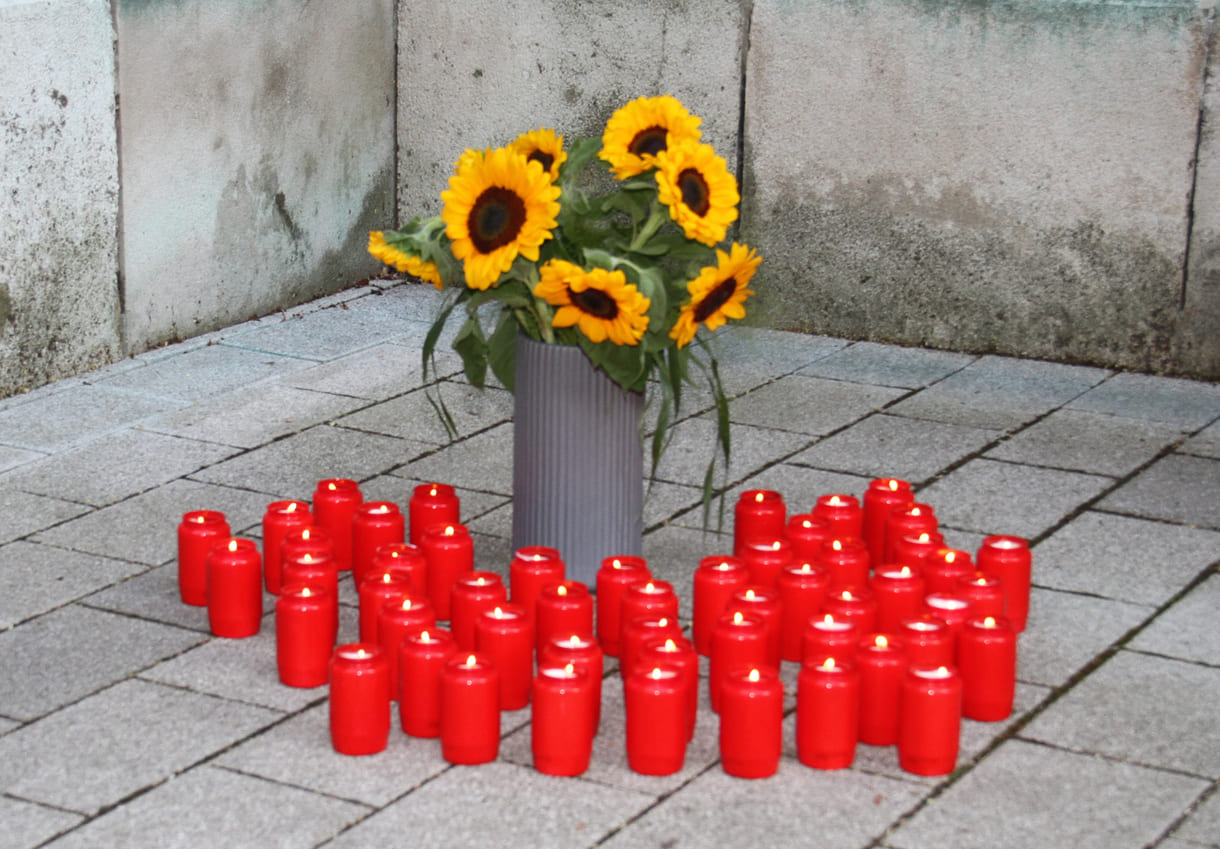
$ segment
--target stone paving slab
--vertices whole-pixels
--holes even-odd
[[[1131,649],[1174,657],[1184,660],[1220,666],[1220,628],[1216,628],[1216,613],[1220,608],[1220,575],[1214,573],[1172,607],[1164,612],[1127,645]]]
[[[1066,408],[1092,411],[1148,421],[1165,423],[1189,431],[1196,430],[1220,418],[1220,385],[1203,381],[1181,379],[1133,373],[1117,373],[1068,403]]]
[[[732,397],[785,375],[797,373],[807,366],[835,353],[847,346],[845,340],[813,335],[794,335],[762,328],[735,326],[715,334],[710,341],[711,348],[717,358],[722,384],[728,396]],[[702,381],[696,378],[698,387],[696,394],[703,396]],[[684,387],[684,392],[694,387]]]
[[[1179,450],[1184,453],[1215,458],[1220,458],[1220,420],[1200,431],[1184,443]]]
[[[915,348],[904,348],[896,346],[863,341],[854,343],[799,370],[799,374],[870,384],[913,389],[920,388],[936,382],[965,367],[977,359],[974,355]]]
[[[1174,837],[1197,844],[1215,846],[1220,840],[1220,794],[1213,789],[1211,794],[1192,811],[1187,818],[1174,832]]]
[[[211,344],[171,356],[164,354],[141,368],[130,370],[106,379],[98,384],[109,389],[125,390],[141,396],[192,402],[227,393],[239,386],[244,386],[275,377],[282,377],[310,366],[313,361],[271,355],[261,352],[245,350],[221,344]]]
[[[87,506],[65,500],[3,488],[3,476],[0,476],[0,543],[8,542],[56,525],[88,512]]]
[[[442,422],[425,391],[421,389],[365,408],[339,419],[336,424],[343,427],[439,445],[446,445],[450,441]],[[454,421],[458,436],[462,437],[512,420],[514,395],[502,389],[479,390],[467,384],[446,381],[440,385],[438,394]]]
[[[349,303],[341,303],[335,306],[304,312],[293,310],[281,315],[279,320],[265,320],[257,327],[238,333],[225,334],[224,345],[266,354],[316,361],[332,360],[386,341],[402,331],[400,324],[389,317],[374,312],[350,309]]]
[[[1106,651],[1154,614],[1152,607],[1098,598],[1085,595],[1034,588],[1031,592],[1030,611],[1026,630],[1020,635],[1018,645],[1018,680],[1054,686],[1062,685],[1094,658]]]
[[[385,474],[360,483],[360,487],[365,501],[382,500],[397,504],[406,516],[409,512],[408,506],[416,486],[441,481],[418,478],[406,478],[393,474]],[[455,487],[455,492],[459,499],[461,521],[473,531],[472,519],[489,514],[510,502],[508,496],[471,489]],[[511,517],[508,530],[511,535]]]
[[[46,457],[47,453],[31,451],[0,445],[0,473]]]
[[[16,447],[45,452],[58,451],[103,434],[118,430],[132,423],[181,406],[182,402],[165,399],[145,398],[97,385],[80,385],[0,412],[0,443]]]
[[[1118,512],[1205,527],[1220,529],[1220,460],[1180,455],[1170,455],[1159,460],[1098,503],[1100,508]]]
[[[512,493],[512,423],[505,423],[448,446],[444,451],[412,459],[403,452],[399,452],[393,471],[395,475],[417,480],[446,482],[456,487],[508,495]]]
[[[0,547],[0,631],[21,621],[53,609],[144,570],[145,566],[100,556],[83,554],[46,545],[20,541]]]
[[[83,817],[77,814],[59,810],[33,803],[0,796],[0,821],[5,825],[0,832],[0,849],[25,849],[39,845],[82,821]]]
[[[385,343],[341,358],[295,372],[282,378],[282,384],[307,390],[377,401],[381,401],[419,388],[422,383],[422,364],[419,350],[401,344]],[[451,376],[461,370],[461,358],[450,352],[438,352],[436,366],[441,377]],[[429,377],[434,376],[430,368]]]
[[[722,481],[736,481],[752,475],[809,445],[813,438],[806,435],[741,424],[730,424],[731,460],[727,470],[723,465],[723,457],[718,457],[714,481],[720,486]],[[656,480],[702,488],[708,464],[716,455],[716,423],[714,419],[701,416],[680,422],[672,428],[669,441],[656,471]],[[645,446],[645,467],[650,463],[649,448]]]
[[[206,607],[187,605],[180,600],[176,562],[171,562],[148,570],[93,594],[82,601],[84,606],[124,614],[210,635]]]
[[[905,394],[903,390],[795,375],[781,378],[752,391],[729,407],[729,415],[732,422],[801,434],[823,435],[856,421]]]

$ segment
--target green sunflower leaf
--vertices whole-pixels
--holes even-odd
[[[502,313],[496,327],[488,341],[487,352],[487,360],[495,376],[508,391],[514,391],[515,361],[515,350],[516,338],[519,331],[518,321],[512,310],[505,309]]]
[[[488,349],[487,343],[481,327],[476,317],[472,315],[463,325],[454,339],[453,348],[462,358],[465,375],[472,385],[480,389],[484,388],[487,367]]]

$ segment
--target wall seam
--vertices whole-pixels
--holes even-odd
[[[117,252],[115,281],[118,303],[117,330],[120,353],[125,356],[129,353],[125,319],[126,311],[125,247],[124,228],[124,191],[121,116],[119,19],[121,0],[110,0],[110,12],[112,28],[114,99],[114,132],[116,159],[116,246]]]
[[[736,146],[736,175],[740,197],[744,202],[745,192],[745,156],[747,77],[754,6],[754,2],[749,2],[746,6],[740,58],[739,79],[738,120]],[[739,217],[738,224],[739,229],[743,223]]]
[[[1197,185],[1199,168],[1199,160],[1206,117],[1206,96],[1209,83],[1210,58],[1212,53],[1215,36],[1215,10],[1209,10],[1205,26],[1205,40],[1202,65],[1198,88],[1198,110],[1196,118],[1194,147],[1191,165],[1191,177],[1186,206],[1185,237],[1184,253],[1179,291],[1179,314],[1185,310],[1187,302],[1191,268]]]

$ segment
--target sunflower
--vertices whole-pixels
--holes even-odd
[[[524,155],[528,161],[538,161],[552,181],[557,180],[560,167],[568,157],[563,148],[563,136],[557,136],[553,130],[544,128],[521,135],[508,147]]]
[[[598,343],[608,339],[616,345],[636,346],[647,328],[650,300],[639,293],[636,287],[627,283],[623,271],[595,268],[588,270],[565,260],[553,259],[540,268],[541,280],[534,288],[535,295],[558,307],[552,323],[555,327],[578,326],[580,331],[592,341]]]
[[[696,142],[700,139],[699,125],[702,119],[691,115],[679,101],[670,95],[650,98],[639,97],[617,110],[608,121],[602,137],[603,148],[598,157],[609,163],[616,179],[623,180],[655,167],[655,156],[666,149],[689,141]]]
[[[540,164],[528,161],[521,153],[504,148],[487,151],[468,151],[460,157],[448,189],[440,194],[444,205],[441,214],[455,257],[463,262],[467,286],[484,290],[494,285],[499,277],[510,268],[518,254],[536,262],[542,242],[552,237],[559,208],[560,187],[553,185]]]
[[[746,314],[742,303],[754,292],[746,287],[762,259],[753,249],[734,243],[729,254],[721,250],[716,251],[718,263],[716,267],[704,267],[696,278],[686,285],[691,300],[682,310],[669,335],[680,348],[688,344],[701,324],[713,330],[724,324],[727,318],[740,319]]]
[[[673,146],[657,156],[658,199],[668,206],[671,218],[681,227],[687,237],[710,246],[724,240],[729,225],[738,218],[736,205],[740,199],[735,178],[728,170],[724,159],[716,155],[713,148],[706,144],[687,143]]]
[[[394,266],[398,270],[433,284],[438,289],[442,289],[442,281],[436,264],[405,252],[388,244],[385,239],[383,231],[372,231],[369,235],[368,252],[386,265]]]

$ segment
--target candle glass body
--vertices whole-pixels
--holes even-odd
[[[533,671],[534,638],[532,621],[521,606],[509,603],[484,611],[476,619],[475,641],[477,653],[487,658],[497,668],[500,697],[501,710],[519,710],[528,705]]]
[[[638,617],[665,618],[678,621],[678,598],[671,584],[662,580],[650,579],[629,586],[624,590],[620,610],[620,645],[628,623]]]
[[[566,567],[557,549],[546,546],[526,546],[516,551],[509,567],[510,578],[509,595],[510,601],[523,609],[532,622],[536,615],[536,601],[544,585],[564,580]]]
[[[400,672],[398,666],[399,648],[406,634],[413,629],[436,627],[435,613],[427,602],[422,602],[409,596],[405,596],[399,599],[385,601],[378,614],[377,623],[377,641],[386,657],[390,677],[392,698],[398,699]]]
[[[312,500],[315,523],[330,533],[334,546],[334,554],[339,571],[351,570],[352,546],[352,523],[357,508],[363,501],[363,496],[356,481],[345,479],[327,479],[318,482]]]
[[[1000,721],[1011,715],[1014,701],[1017,656],[1015,631],[1005,618],[976,617],[967,621],[959,637],[958,649],[959,671],[962,681],[962,711],[966,718],[982,721]]]
[[[775,539],[784,536],[786,521],[786,508],[781,494],[771,490],[747,490],[741,494],[734,508],[734,555],[741,557],[746,544],[757,538]]]
[[[1031,579],[1032,557],[1026,540],[1020,537],[1005,535],[986,536],[977,554],[977,564],[979,570],[999,578],[1004,588],[1006,601],[1005,614],[1014,629],[1019,633],[1025,629],[1028,614]]]
[[[688,740],[686,711],[687,691],[690,687],[681,671],[671,666],[656,663],[641,666],[624,681],[627,762],[630,769],[643,775],[670,775],[682,769]]]
[[[626,587],[634,583],[647,580],[651,576],[644,557],[621,555],[604,559],[596,576],[596,634],[605,655],[613,657],[618,657],[621,631],[621,615],[622,597]]]
[[[809,619],[803,634],[802,663],[806,665],[813,664],[821,664],[828,658],[832,658],[839,662],[854,662],[855,651],[862,634],[858,626],[850,620],[834,618],[832,614]]]
[[[241,638],[252,636],[259,632],[262,614],[262,581],[261,558],[256,544],[252,540],[232,538],[213,547],[207,558],[207,605],[209,624],[213,634],[220,637]]]
[[[798,676],[796,745],[799,761],[806,766],[818,769],[839,769],[849,767],[854,760],[858,737],[858,719],[860,699],[858,671],[850,664],[833,662],[829,664],[823,663],[803,665]]]
[[[493,761],[497,757],[500,737],[500,673],[493,661],[477,652],[468,654],[460,653],[449,660],[442,670],[440,682],[440,734],[443,756],[446,761],[457,764],[478,764]]]
[[[553,637],[577,634],[592,634],[594,627],[594,600],[587,586],[580,582],[567,580],[544,585],[536,602],[535,639],[538,652]]]
[[[863,541],[855,538],[840,538],[836,537],[824,543],[817,559],[816,563],[827,570],[830,586],[866,586],[869,580],[870,561],[867,549]]]
[[[532,704],[531,745],[535,770],[545,774],[567,776],[579,775],[587,770],[591,756],[594,729],[589,697],[590,683],[587,672],[573,665],[559,666],[541,665],[534,679]]]
[[[955,652],[954,635],[942,620],[927,613],[903,621],[897,631],[906,648],[908,665],[926,668],[948,667],[953,665]]]
[[[409,736],[428,738],[438,737],[440,733],[440,678],[445,665],[459,653],[451,633],[439,628],[416,627],[406,632],[398,647],[399,675],[399,713],[402,730]]]
[[[729,556],[709,556],[701,559],[693,577],[693,607],[692,634],[695,648],[698,653],[706,656],[710,651],[711,633],[717,619],[722,615],[734,593],[748,585],[750,572],[741,559]]]
[[[829,525],[832,538],[863,540],[864,515],[859,500],[854,496],[846,494],[827,494],[818,498],[811,512],[814,517],[823,520]]]
[[[427,594],[427,561],[422,549],[415,545],[403,542],[380,545],[374,552],[370,569],[366,572],[366,576],[384,574],[388,572],[397,578],[404,579],[410,583],[413,592],[422,596]]]
[[[898,745],[899,764],[904,771],[927,776],[948,774],[955,768],[960,742],[962,687],[961,679],[951,667],[931,669],[909,667],[901,689],[900,722]]]
[[[473,541],[464,525],[444,524],[431,526],[422,536],[419,544],[424,553],[427,563],[427,594],[439,620],[450,620],[453,587],[457,578],[474,570]]]
[[[952,594],[965,598],[969,601],[972,616],[980,618],[990,616],[994,618],[1005,617],[1005,594],[1003,585],[998,577],[977,571],[959,579],[958,583]]]
[[[286,533],[280,545],[281,585],[283,584],[283,566],[289,562],[300,560],[307,555],[314,559],[329,558],[335,560],[335,550],[333,538],[327,530],[316,525],[309,525]]]
[[[971,617],[971,613],[968,599],[954,594],[938,593],[930,593],[925,598],[923,612],[939,619],[947,625],[950,632],[950,641],[953,647],[954,664],[956,664],[958,638],[966,621]]]
[[[690,641],[682,637],[651,638],[642,645],[635,669],[636,672],[647,672],[655,667],[671,667],[679,673],[685,701],[685,726],[686,740],[692,740],[697,719],[699,668],[699,656]]]
[[[713,710],[719,712],[721,704],[721,692],[725,680],[731,671],[766,666],[767,648],[766,627],[762,620],[750,613],[725,613],[718,621],[713,631],[708,682],[710,699]]]
[[[205,606],[207,602],[207,557],[213,545],[231,538],[231,529],[222,512],[211,510],[198,510],[185,513],[178,529],[178,581],[181,600],[185,603],[194,606]]]
[[[887,746],[895,744],[898,738],[900,695],[907,664],[905,652],[900,640],[893,635],[868,635],[859,642],[856,653],[856,664],[859,676],[859,740],[870,745]]]
[[[800,566],[791,565],[781,572],[777,584],[781,610],[780,631],[781,658],[798,663],[803,659],[804,634],[809,621],[820,612],[828,585],[828,578],[824,569],[805,563]]]
[[[726,612],[731,613],[738,610],[753,614],[763,622],[766,629],[767,641],[765,664],[779,670],[782,658],[781,638],[782,618],[782,603],[777,589],[751,585],[735,593],[731,598]]]
[[[284,584],[275,605],[275,624],[277,669],[280,682],[287,686],[299,688],[313,688],[325,684],[328,679],[328,668],[334,645],[334,610],[337,605],[335,597],[323,587],[288,582]]]
[[[479,614],[496,606],[506,604],[507,590],[499,574],[483,571],[473,571],[457,577],[451,596],[450,629],[459,649],[467,652],[475,650],[475,623]]]
[[[287,534],[313,525],[314,521],[307,502],[289,500],[281,500],[269,504],[262,520],[263,569],[267,592],[278,594],[282,585],[281,562],[280,558],[282,544]]]
[[[877,602],[876,629],[881,632],[896,632],[903,621],[920,615],[926,591],[924,581],[919,571],[909,566],[882,566],[875,571],[870,582],[870,587]]]
[[[897,565],[906,565],[914,569],[919,569],[922,565],[924,558],[944,545],[943,533],[933,530],[906,535],[893,540],[886,536],[887,545],[891,547],[890,561]]]
[[[405,541],[405,520],[396,504],[384,501],[363,502],[358,507],[352,521],[352,567],[353,577],[358,587],[371,571],[375,552],[382,546]]]
[[[570,664],[585,670],[588,675],[590,685],[588,693],[591,714],[593,718],[593,733],[596,734],[600,726],[602,686],[604,671],[604,654],[598,642],[590,636],[580,634],[555,637],[542,647],[538,660],[540,664],[564,666]]]
[[[378,643],[378,618],[385,603],[391,601],[399,601],[408,597],[417,602],[424,602],[426,599],[413,593],[409,583],[386,573],[376,578],[370,577],[358,585],[359,611],[359,638],[362,643]]]
[[[655,638],[682,638],[682,630],[680,622],[675,618],[667,616],[646,615],[635,616],[624,622],[623,631],[620,643],[620,654],[619,661],[620,673],[624,680],[632,673],[638,663],[641,651],[645,643]]]
[[[798,563],[815,561],[824,542],[832,538],[829,524],[809,513],[795,514],[789,518],[785,532],[786,537],[792,545],[794,558]]]
[[[408,503],[409,529],[409,542],[418,545],[430,527],[436,525],[460,523],[460,500],[452,486],[439,483],[429,483],[416,486]]]
[[[328,557],[315,559],[308,553],[298,559],[285,560],[282,564],[282,579],[281,592],[289,585],[300,585],[319,588],[328,593],[334,603],[330,604],[332,619],[330,625],[331,629],[330,638],[332,647],[337,637],[339,624],[339,595],[338,572],[334,558]]]
[[[884,545],[884,537],[888,515],[893,509],[907,506],[913,502],[913,494],[909,483],[903,480],[888,478],[872,480],[864,493],[863,506],[863,536],[874,566],[882,563],[885,550]]]
[[[876,621],[877,603],[872,591],[865,586],[852,586],[850,587],[832,587],[826,595],[822,609],[823,613],[830,613],[837,619],[847,619],[856,624],[862,634],[876,631]]]
[[[928,593],[956,593],[960,579],[970,575],[976,570],[968,552],[944,547],[940,547],[925,556],[922,562],[921,569]]]
[[[337,646],[332,656],[329,672],[330,684],[329,715],[332,744],[336,751],[349,755],[373,754],[384,750],[388,741],[390,713],[388,666],[380,647],[374,644],[355,643]]]
[[[777,772],[782,746],[783,686],[775,670],[768,668],[750,668],[729,672],[723,683],[720,716],[720,750],[723,768],[727,774],[743,778],[765,778]]]
[[[885,526],[883,563],[899,562],[896,549],[897,541],[905,537],[916,537],[923,532],[937,532],[938,521],[931,506],[923,503],[913,502],[905,507],[893,508],[887,517]]]
[[[786,567],[796,562],[791,543],[784,537],[770,539],[761,537],[757,537],[744,544],[740,558],[745,564],[749,572],[751,584],[769,588],[775,588],[780,572]]]

